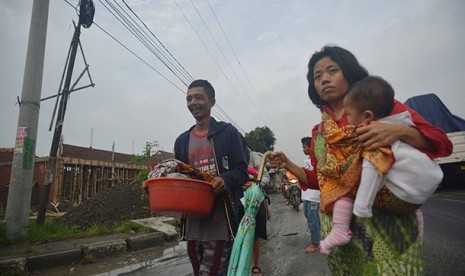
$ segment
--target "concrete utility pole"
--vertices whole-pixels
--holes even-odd
[[[34,0],[31,19],[29,38],[26,61],[22,90],[18,123],[12,167],[5,218],[6,235],[8,239],[15,240],[25,236],[27,232],[32,186],[32,180],[34,171],[35,153],[39,114],[46,40],[49,6],[49,0]]]

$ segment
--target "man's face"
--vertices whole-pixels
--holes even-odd
[[[302,144],[303,152],[305,155],[309,155],[310,153],[310,147],[305,144]]]
[[[201,120],[209,116],[210,116],[211,109],[214,105],[215,101],[214,99],[208,99],[207,95],[202,87],[195,87],[188,90],[187,93],[186,100],[188,109],[196,120]]]

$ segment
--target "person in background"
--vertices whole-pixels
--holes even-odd
[[[267,215],[266,208],[265,204],[268,204],[267,199],[269,198],[265,195],[265,200],[261,203],[260,208],[256,216],[256,224],[254,242],[252,254],[251,273],[252,276],[261,276],[262,274],[261,270],[259,266],[260,250],[261,242],[268,239],[267,232]],[[245,150],[246,159],[248,162],[248,166],[257,170],[259,170],[262,158],[261,154],[257,152],[250,150],[248,147],[244,137],[243,136],[242,140]],[[262,180],[259,185],[264,192],[265,187],[270,184],[270,176],[266,168],[264,168],[262,178]]]
[[[304,212],[307,222],[308,229],[310,233],[310,245],[304,249],[304,253],[310,253],[315,252],[319,249],[320,239],[321,234],[320,233],[320,191],[316,189],[311,189],[303,186],[302,193],[302,197]],[[310,153],[311,141],[312,137],[302,137],[301,140],[303,152],[307,157],[304,163],[304,168],[309,170],[313,169],[309,157]]]
[[[283,185],[283,189],[282,187],[283,193],[283,195],[286,200],[286,205],[292,207],[290,195],[291,181],[297,180],[297,177],[291,172],[286,170],[284,174]]]
[[[327,196],[328,192],[344,188],[341,181],[349,154],[333,151],[332,145],[339,143],[337,139],[341,129],[349,124],[343,104],[344,97],[354,83],[368,76],[368,72],[358,61],[352,53],[338,46],[326,46],[313,54],[308,64],[308,94],[310,99],[322,113],[321,122],[312,129],[312,143],[310,154],[313,170],[304,169],[287,158],[283,152],[278,151],[270,154],[270,166],[288,169],[297,176],[301,184],[313,189],[320,189],[321,231],[324,239],[332,229],[333,207],[334,198]],[[422,275],[424,271],[424,257],[420,233],[423,225],[415,214],[401,215],[387,212],[375,207],[371,218],[361,218],[354,216],[349,227],[354,234],[348,244],[334,248],[327,258],[329,268],[333,275]],[[369,125],[356,128],[357,138],[365,150],[372,150],[391,145],[394,141],[401,140],[422,151],[432,158],[451,155],[452,145],[444,131],[428,123],[422,116],[396,100],[391,115],[406,111],[410,113],[415,127],[398,124],[390,124],[374,121]],[[395,201],[395,196],[384,187],[376,196]]]
[[[353,172],[349,170],[346,174],[361,175],[360,180],[356,179],[355,184],[360,182],[355,199],[346,196],[342,197],[335,202],[333,212],[333,229],[321,243],[321,253],[328,255],[333,247],[346,244],[350,241],[352,234],[349,228],[353,213],[359,217],[372,217],[372,208],[376,195],[384,185],[399,199],[394,206],[390,206],[389,201],[382,204],[384,210],[401,214],[406,214],[416,212],[421,215],[419,208],[437,188],[442,179],[443,175],[441,168],[435,161],[422,152],[399,140],[389,146],[373,151],[360,151],[357,155],[359,166],[354,166]],[[347,139],[353,139],[349,136],[356,126],[368,125],[374,121],[391,124],[396,123],[413,126],[410,114],[406,111],[390,116],[394,103],[394,90],[385,80],[379,77],[369,76],[354,84],[344,98],[344,107],[349,123],[353,126],[347,128],[348,132]],[[419,232],[420,238],[423,232]]]
[[[187,107],[195,119],[195,125],[177,137],[174,148],[175,152],[175,158],[189,165],[202,171],[206,171],[215,176],[211,182],[215,198],[212,210],[208,216],[198,219],[188,218],[182,221],[181,239],[187,240],[187,251],[195,275],[226,275],[232,248],[232,242],[238,227],[238,208],[239,200],[242,196],[242,186],[248,180],[247,165],[242,146],[241,135],[234,126],[229,123],[217,121],[211,116],[211,110],[215,103],[215,90],[207,80],[195,80],[189,85],[186,97]]]

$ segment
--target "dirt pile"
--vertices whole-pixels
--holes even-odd
[[[87,229],[93,225],[101,225],[111,227],[127,220],[151,217],[151,212],[149,206],[149,201],[148,196],[141,187],[141,182],[130,184],[120,184],[99,193],[95,196],[84,201],[77,207],[70,211],[60,218],[67,226],[75,225],[82,229]]]

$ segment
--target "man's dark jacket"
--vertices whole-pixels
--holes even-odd
[[[211,142],[213,146],[215,155],[215,159],[219,176],[224,179],[227,190],[227,195],[226,199],[227,205],[227,218],[230,224],[230,228],[231,234],[235,236],[238,226],[238,209],[240,205],[239,199],[243,196],[242,187],[248,179],[247,165],[240,134],[236,128],[229,123],[216,121],[213,117],[211,120],[207,137]],[[194,126],[180,135],[175,142],[175,158],[189,165],[188,157],[189,153],[189,134]]]

